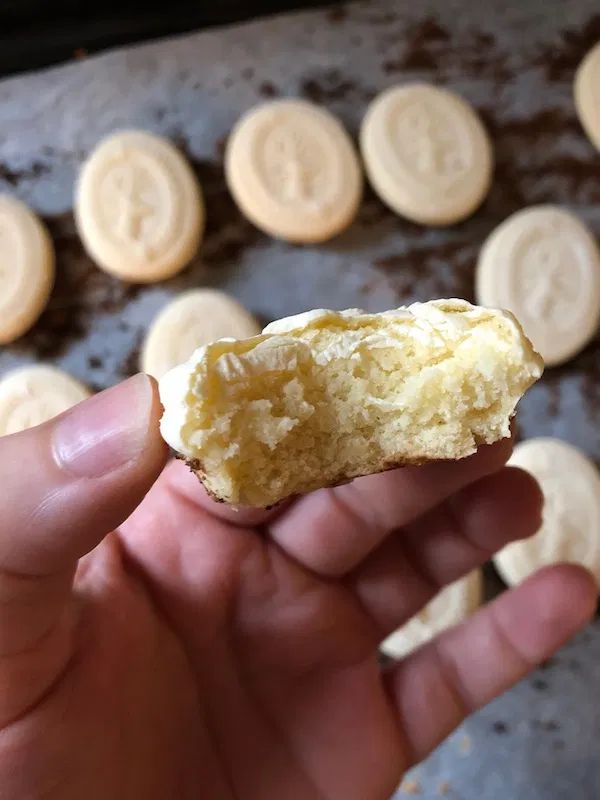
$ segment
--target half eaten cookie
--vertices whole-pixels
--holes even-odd
[[[165,410],[161,425],[162,436],[185,460],[215,498],[233,504],[267,507],[289,496],[399,466],[467,457],[481,445],[509,436],[509,421],[522,394],[542,375],[543,363],[511,313],[474,306],[462,300],[438,300],[376,314],[352,310],[342,311],[316,310],[270,323],[260,335],[244,340],[223,339],[198,349],[187,362],[169,371],[160,382],[160,394]]]

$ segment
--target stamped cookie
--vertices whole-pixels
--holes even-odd
[[[520,582],[536,570],[546,565],[563,561],[578,563],[586,567],[600,580],[600,475],[592,462],[577,448],[558,439],[539,438],[526,441],[517,445],[508,464],[525,469],[538,480],[545,497],[542,526],[533,538],[512,543],[495,556],[494,563],[506,583],[512,585]]]
[[[280,100],[263,104],[244,115],[234,128],[227,145],[225,164],[228,185],[241,211],[260,229],[276,237],[293,242],[319,242],[331,238],[349,225],[356,213],[362,192],[362,176],[357,155],[347,133],[335,117],[328,112],[310,103],[298,100]]]
[[[574,89],[575,104],[580,121],[587,135],[596,148],[600,149],[600,41],[590,50],[580,65],[575,78]]]
[[[197,348],[226,337],[245,339],[260,333],[260,327],[256,319],[238,302],[222,292],[212,289],[199,289],[183,293],[170,302],[159,314],[151,325],[144,343],[141,355],[141,370],[158,379],[175,366],[188,360]]]
[[[0,380],[0,436],[19,432],[43,423],[89,397],[90,393],[88,389],[66,373],[53,367],[42,365],[35,365],[15,370]]]
[[[447,586],[416,615],[403,626],[386,638],[380,648],[387,655],[394,658],[402,658],[446,629],[463,621],[481,605],[483,592],[482,570],[476,569],[464,577]]]
[[[0,195],[0,345],[8,344],[24,334],[35,322],[45,308],[54,282],[55,268],[54,250],[49,235],[38,217],[23,203],[7,195]]]
[[[380,94],[369,106],[361,127],[360,145],[368,177],[375,191],[386,204],[399,214],[419,223],[435,225],[451,224],[467,217],[479,206],[489,189],[493,166],[493,154],[489,138],[480,119],[472,107],[457,94],[426,84],[412,84],[389,89]]]
[[[140,283],[153,282],[171,277],[184,268],[197,251],[204,227],[204,207],[199,187],[191,168],[175,147],[165,139],[142,131],[124,131],[113,134],[100,143],[82,167],[76,191],[75,214],[78,229],[87,250],[100,267],[122,279]]]
[[[484,244],[477,264],[476,285],[477,301],[483,305],[506,308],[514,313],[548,366],[560,364],[577,354],[596,332],[600,319],[600,252],[592,235],[574,215],[556,206],[545,205],[527,208],[512,215],[493,231]]]

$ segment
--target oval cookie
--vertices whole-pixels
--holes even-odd
[[[416,615],[403,626],[386,638],[381,647],[383,652],[392,658],[402,658],[446,629],[463,621],[481,605],[483,592],[482,570],[476,569],[464,577],[447,586]]]
[[[518,583],[543,566],[562,561],[578,563],[588,568],[600,580],[600,475],[592,462],[577,448],[558,439],[538,438],[526,441],[516,446],[509,464],[526,470],[538,480],[545,497],[542,526],[533,538],[510,544],[494,557],[494,564],[505,581],[510,585]]]
[[[480,119],[472,107],[457,94],[426,84],[414,84],[389,89],[380,94],[369,106],[361,127],[360,144],[367,174],[371,184],[382,200],[395,212],[416,222],[434,225],[447,225],[468,217],[481,203],[489,189],[493,166],[493,155],[489,138]]]
[[[197,348],[222,338],[244,339],[260,333],[260,326],[255,318],[238,302],[222,292],[212,289],[199,289],[183,293],[171,301],[159,314],[153,322],[146,337],[141,354],[141,370],[158,379],[175,366],[188,360]]]
[[[508,309],[519,319],[526,333],[548,366],[563,363],[580,351],[594,334],[600,320],[600,252],[594,238],[575,216],[557,206],[534,206],[513,214],[492,232],[484,244],[478,260],[476,275],[476,293],[479,304]]]
[[[82,167],[76,190],[75,213],[77,227],[87,251],[100,267],[122,279],[141,283],[157,281],[171,277],[183,269],[196,253],[204,227],[204,208],[199,186],[188,163],[171,143],[157,136],[141,131],[125,131],[111,135],[100,143]]]
[[[574,96],[577,112],[581,123],[587,135],[596,148],[600,150],[600,41],[595,47],[590,50],[578,68],[575,79],[574,88]]]
[[[228,141],[225,159],[226,178],[232,195],[243,213],[260,229],[276,237],[293,242],[317,242],[329,239],[348,226],[356,214],[362,191],[362,176],[357,156],[349,136],[335,117],[321,108],[300,100],[281,100],[263,104],[244,115],[235,127]]]
[[[82,384],[63,371],[53,367],[42,365],[35,365],[14,370],[0,380],[0,436],[19,432],[40,424],[60,414],[90,396],[89,390]]]
[[[54,283],[55,263],[53,246],[46,229],[36,215],[23,203],[7,195],[0,195],[0,345],[10,343],[26,332],[36,321],[46,306]]]

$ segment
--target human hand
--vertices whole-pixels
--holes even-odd
[[[272,512],[236,511],[212,502],[182,464],[172,463],[161,473],[167,453],[158,433],[159,406],[153,381],[138,376],[40,427],[0,440],[0,481],[3,497],[0,525],[0,797],[10,800],[385,800],[409,766],[424,757],[468,714],[510,686],[551,653],[588,620],[596,605],[596,585],[586,571],[572,565],[548,568],[384,672],[378,664],[377,643],[421,608],[439,588],[486,560],[508,541],[533,534],[540,522],[541,496],[534,480],[519,470],[503,467],[511,448],[506,440],[463,461],[393,471],[311,494]]]

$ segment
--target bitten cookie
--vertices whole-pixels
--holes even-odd
[[[394,467],[440,459],[460,459],[474,452],[479,444],[490,443],[509,435],[509,421],[522,394],[542,374],[542,363],[511,313],[480,308],[460,300],[438,300],[378,314],[368,314],[355,310],[341,312],[318,310],[270,323],[261,335],[241,341],[223,340],[198,349],[188,362],[168,372],[159,383],[165,412],[160,427],[167,442],[186,459],[213,496],[229,503],[267,507],[289,496]]]

